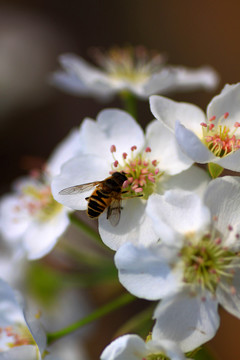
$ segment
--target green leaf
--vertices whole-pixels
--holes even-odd
[[[215,163],[208,163],[208,168],[210,175],[213,178],[211,179],[215,179],[220,176],[224,169],[224,168],[219,165]]]

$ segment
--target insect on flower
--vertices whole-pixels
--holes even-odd
[[[91,218],[98,218],[107,208],[107,218],[110,222],[112,226],[116,226],[120,220],[121,212],[122,206],[121,208],[122,195],[129,191],[123,191],[123,185],[127,178],[124,172],[114,172],[111,176],[101,181],[92,182],[84,184],[72,186],[64,189],[59,192],[60,195],[74,195],[83,192],[88,191],[95,187],[92,194],[88,197],[84,198],[88,201],[87,215]],[[124,197],[124,199],[128,199],[134,197],[139,197],[143,196],[140,194],[135,196]]]

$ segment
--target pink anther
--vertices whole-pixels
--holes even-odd
[[[216,118],[216,116],[212,116],[209,120],[209,122],[214,121]]]
[[[116,146],[115,145],[111,145],[110,150],[111,153],[116,152]]]
[[[145,152],[151,152],[151,148],[150,147],[146,147]]]

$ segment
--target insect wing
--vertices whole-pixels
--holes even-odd
[[[112,226],[117,226],[118,222],[119,224],[121,213],[121,200],[119,199],[114,199],[109,206],[107,212],[107,218],[110,222]]]
[[[92,190],[92,189],[100,183],[98,180],[97,182],[93,182],[80,185],[72,186],[64,189],[59,192],[60,195],[73,195],[88,191]]]

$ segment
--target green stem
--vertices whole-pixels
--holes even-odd
[[[122,91],[120,95],[123,102],[124,108],[127,112],[129,112],[136,120],[137,118],[137,105],[136,98],[133,94],[128,91]]]
[[[97,232],[92,228],[77,217],[74,213],[71,213],[67,216],[69,216],[70,222],[80,229],[80,230],[92,239],[99,244],[100,243],[102,243],[101,239]]]
[[[47,341],[48,345],[64,336],[65,336],[77,330],[87,324],[102,317],[107,314],[131,302],[136,299],[135,297],[127,293],[109,303],[105,305],[104,305],[85,317],[75,323],[61,330],[54,333],[51,333],[47,335]]]

